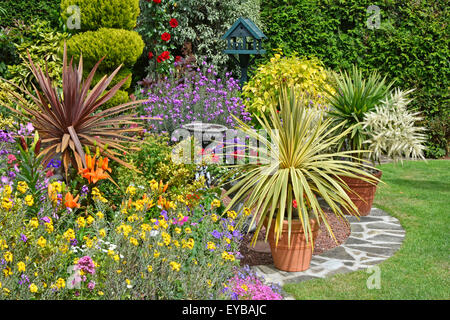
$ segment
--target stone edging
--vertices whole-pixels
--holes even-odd
[[[260,265],[251,267],[258,275],[263,276],[268,283],[273,283],[282,286],[287,283],[296,283],[317,278],[323,278],[331,276],[335,274],[352,272],[357,270],[366,269],[371,266],[378,264],[392,256],[401,246],[405,236],[405,232],[398,220],[379,209],[373,208],[368,216],[362,216],[359,220],[355,217],[347,217],[351,226],[351,234],[344,244],[327,251],[319,255],[313,255],[311,262],[311,266],[308,270],[300,272],[286,272],[278,270],[272,265]],[[290,296],[285,298],[292,299]]]

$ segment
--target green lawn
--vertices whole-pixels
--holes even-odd
[[[296,284],[286,284],[283,289],[298,299],[450,299],[450,250],[449,246],[450,226],[450,160],[431,160],[426,163],[421,161],[409,161],[402,164],[386,164],[379,166],[383,171],[383,180],[386,184],[378,186],[374,206],[384,210],[399,220],[406,231],[406,236],[402,246],[392,257],[378,265],[381,270],[381,289],[367,289],[366,282],[370,274],[364,270],[346,274],[341,274],[325,279],[312,280]]]

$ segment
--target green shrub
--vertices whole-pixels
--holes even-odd
[[[10,27],[14,26],[14,20],[21,20],[27,23],[35,19],[45,19],[54,27],[58,26],[60,0],[16,0],[12,1],[1,1],[0,4],[0,14],[0,27]]]
[[[126,67],[131,68],[142,53],[144,48],[144,43],[138,32],[119,29],[101,28],[96,31],[89,31],[73,36],[67,43],[68,57],[73,56],[77,61],[82,53],[83,61],[88,69],[94,66],[97,61],[105,57],[99,67],[99,71],[108,71],[113,70],[122,64]]]
[[[103,105],[102,106],[100,110],[104,110],[123,104],[129,102],[130,100],[129,96],[127,91],[122,90],[118,90],[114,96]],[[103,93],[102,97],[104,95]],[[106,95],[106,90],[105,93]]]
[[[126,77],[129,76],[128,80],[125,82],[121,88],[122,90],[126,90],[130,87],[132,79],[132,73],[130,69],[126,68],[121,68],[117,74],[111,82],[107,88],[110,89]],[[107,73],[97,72],[94,76],[91,85],[92,87],[96,85],[101,79],[104,76],[109,76],[111,72]],[[84,74],[85,79],[88,75],[88,73],[84,73]]]
[[[246,84],[243,88],[243,97],[250,100],[245,101],[249,111],[258,115],[269,112],[268,108],[273,107],[278,103],[278,99],[282,85],[286,84],[296,89],[296,93],[298,97],[302,94],[308,94],[316,106],[319,103],[326,103],[323,99],[324,94],[323,87],[331,89],[327,83],[328,79],[327,73],[320,61],[316,59],[310,59],[299,57],[295,54],[289,57],[283,57],[281,51],[278,51],[268,62],[260,66],[253,77]]]
[[[69,15],[66,9],[72,5],[77,5],[80,9],[81,31],[92,31],[103,27],[106,28],[113,28],[131,30],[135,27],[137,18],[140,12],[139,5],[139,0],[61,0],[61,13],[63,21],[67,21]]]
[[[30,54],[32,60],[44,70],[47,66],[50,77],[57,83],[61,84],[62,54],[61,47],[65,39],[68,39],[68,34],[58,32],[50,26],[50,23],[46,21],[36,21],[23,33],[21,42],[15,45],[17,52],[26,62],[22,58],[20,64],[8,65],[8,78],[17,85],[22,85],[22,83],[30,90],[32,90],[31,84],[32,84],[33,75],[27,65],[28,63],[27,50]]]
[[[445,119],[444,108],[448,106],[450,70],[448,62],[450,51],[448,32],[448,19],[449,9],[444,2],[436,0],[428,1],[404,1],[396,0],[375,2],[371,0],[318,0],[314,1],[294,0],[274,0],[262,2],[261,15],[266,26],[267,46],[273,48],[281,47],[286,53],[296,51],[300,55],[313,55],[322,60],[327,67],[334,69],[349,69],[353,63],[364,71],[377,69],[381,74],[387,75],[387,81],[395,80],[397,86],[405,90],[415,87],[414,100],[408,108],[421,111],[428,121],[435,118]],[[380,8],[381,25],[379,29],[369,29],[366,22],[373,13],[367,13],[367,8],[376,3]],[[428,141],[437,147],[432,150],[443,150],[448,148],[448,141],[436,139]]]

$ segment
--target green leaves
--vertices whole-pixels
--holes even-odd
[[[251,138],[259,141],[259,147],[247,147],[246,160],[252,159],[247,154],[254,152],[258,154],[267,154],[269,161],[262,164],[247,162],[231,166],[235,169],[226,177],[236,175],[236,183],[226,194],[236,194],[225,210],[226,211],[245,198],[244,206],[251,208],[254,214],[252,224],[259,220],[253,240],[255,241],[267,217],[268,228],[275,227],[276,240],[280,236],[282,223],[286,218],[289,223],[289,231],[288,235],[290,240],[292,220],[302,221],[303,229],[309,240],[313,242],[310,220],[314,219],[319,223],[325,223],[328,231],[333,234],[317,198],[321,197],[332,209],[333,213],[343,218],[342,208],[356,213],[356,208],[345,191],[348,187],[337,176],[359,177],[366,181],[377,180],[363,169],[371,168],[352,156],[358,154],[361,150],[330,152],[341,140],[353,130],[353,126],[343,129],[345,123],[333,124],[332,119],[324,119],[323,111],[307,108],[305,97],[297,98],[292,88],[283,87],[278,103],[279,113],[272,108],[269,115],[258,118],[259,125],[269,134],[267,139],[260,133],[251,129],[247,124],[239,120],[239,129]],[[292,200],[296,200],[298,209],[293,209]],[[357,161],[334,160],[343,158],[349,158]]]
[[[347,145],[346,150],[360,150],[364,149],[363,141],[367,140],[361,128],[361,123],[363,122],[365,114],[370,111],[385,98],[389,90],[393,83],[385,84],[386,78],[381,79],[381,76],[376,72],[372,72],[367,79],[363,78],[362,72],[354,65],[351,74],[346,71],[342,72],[338,75],[334,73],[334,80],[332,83],[332,90],[325,88],[327,94],[326,98],[331,107],[329,114],[335,125],[342,124],[341,132],[352,127],[351,136],[343,136],[341,141],[339,142],[339,146]]]

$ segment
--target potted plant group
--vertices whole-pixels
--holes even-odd
[[[345,220],[343,209],[356,213],[356,208],[345,191],[346,185],[336,177],[343,174],[368,180],[375,178],[366,170],[372,168],[353,156],[360,150],[340,151],[330,152],[342,138],[352,131],[353,126],[341,131],[343,124],[332,126],[332,119],[326,119],[323,110],[308,107],[306,99],[297,99],[292,89],[285,88],[281,89],[277,111],[274,107],[268,116],[256,117],[263,130],[255,131],[248,125],[237,119],[239,127],[250,139],[256,139],[257,144],[250,143],[240,162],[235,165],[228,175],[236,177],[237,183],[227,191],[227,195],[235,193],[225,211],[242,201],[245,207],[251,208],[254,214],[250,225],[256,224],[256,228],[252,241],[254,245],[262,226],[266,228],[266,237],[269,241],[275,266],[284,271],[302,271],[308,268],[319,225],[323,223],[330,234],[334,237],[333,232],[327,220],[327,216],[319,203],[319,197],[325,201],[335,215]],[[350,158],[356,161],[350,161],[338,158]]]
[[[327,93],[326,99],[329,104],[328,116],[331,118],[334,125],[340,125],[339,133],[349,129],[353,128],[348,134],[341,136],[339,143],[337,145],[338,150],[354,151],[358,150],[356,159],[348,159],[351,161],[368,161],[367,157],[363,157],[371,150],[368,150],[369,145],[365,143],[368,139],[368,133],[363,123],[366,115],[375,109],[383,100],[388,94],[393,83],[386,84],[386,78],[382,78],[377,72],[372,72],[367,79],[364,79],[361,71],[354,65],[351,74],[342,71],[338,74],[333,74],[334,81],[331,82],[331,90],[325,89]],[[339,179],[343,180],[349,188],[347,192],[352,201],[358,209],[358,214],[362,216],[368,215],[370,212],[379,180],[382,174],[381,170],[375,170],[371,173],[377,178],[373,180],[367,180],[340,174]],[[348,214],[348,210],[343,210]]]

